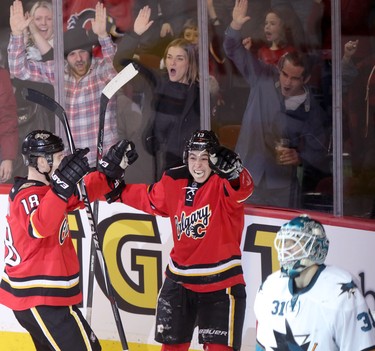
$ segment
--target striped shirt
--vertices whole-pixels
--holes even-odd
[[[113,65],[113,59],[116,51],[116,47],[109,35],[106,39],[99,38],[102,52],[102,57],[93,57],[89,70],[78,82],[70,72],[67,64],[65,70],[65,95],[66,111],[72,134],[76,147],[79,148],[89,147],[91,152],[87,155],[91,166],[95,166],[99,118],[100,96],[103,89],[106,85],[117,73]],[[26,48],[23,39],[23,35],[15,36],[11,34],[8,49],[8,53],[9,69],[12,76],[24,80],[28,80],[49,83],[54,85],[55,81],[55,66],[54,61],[39,62],[39,61],[27,60],[26,53]],[[116,116],[116,104],[115,99],[109,102],[106,111],[104,133],[104,152],[118,140]]]

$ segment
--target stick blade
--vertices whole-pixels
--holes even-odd
[[[103,90],[102,92],[108,99],[109,100],[122,86],[128,82],[138,74],[138,70],[135,67],[133,63],[130,63],[117,74],[106,86]]]
[[[67,140],[69,144],[70,151],[73,153],[75,151],[75,147],[67,116],[65,111],[63,107],[51,97],[37,90],[30,88],[23,88],[21,92],[22,95],[25,100],[30,101],[39,105],[47,109],[55,114],[63,125],[66,135]]]
[[[49,96],[37,90],[30,88],[23,88],[21,92],[22,95],[24,99],[40,105],[46,108],[52,112],[53,112],[59,116],[62,115],[63,111],[64,111],[61,105],[59,104],[53,99]]]

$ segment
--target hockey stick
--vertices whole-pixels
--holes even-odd
[[[80,188],[91,230],[92,238],[98,259],[101,264],[102,273],[106,284],[107,293],[111,304],[123,351],[128,350],[128,346],[119,311],[115,298],[114,291],[112,286],[110,280],[101,245],[99,240],[96,222],[95,222],[92,210],[83,179],[80,183]],[[28,88],[22,90],[22,94],[25,99],[40,105],[55,113],[55,114],[63,124],[68,141],[70,150],[72,152],[76,151],[70,128],[65,110],[54,100],[47,95],[36,90]]]
[[[104,88],[100,97],[99,124],[97,142],[97,148],[96,167],[103,156],[104,125],[105,123],[105,116],[107,105],[112,96],[125,84],[137,75],[138,71],[132,63],[130,63],[117,74]],[[92,241],[90,252],[90,268],[88,278],[88,290],[86,306],[86,318],[90,325],[91,323],[91,319],[93,300],[93,290],[95,270],[95,246]],[[98,220],[99,206],[98,201],[94,201],[94,217],[96,221]]]
[[[133,78],[137,75],[138,71],[135,67],[136,64],[130,63],[117,74],[105,87],[102,92],[100,99],[99,125],[98,133],[97,150],[97,163],[102,158],[103,152],[104,127],[105,121],[105,116],[107,105],[112,96],[124,85]]]

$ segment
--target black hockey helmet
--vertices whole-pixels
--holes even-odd
[[[217,136],[213,131],[202,130],[195,131],[187,142],[184,149],[183,158],[184,162],[186,165],[189,152],[195,150],[203,151],[204,150],[209,150],[213,147],[220,146],[219,140]]]
[[[22,150],[21,150],[24,160],[25,166],[31,166],[37,168],[37,157],[43,157],[47,159],[49,165],[52,167],[53,161],[53,154],[64,150],[64,145],[63,140],[59,137],[48,131],[44,130],[36,130],[29,133],[25,138],[22,144]]]

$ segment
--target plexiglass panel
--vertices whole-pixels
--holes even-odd
[[[98,78],[107,81],[129,63],[136,63],[139,74],[119,91],[109,106],[106,129],[107,141],[127,137],[135,142],[142,162],[128,171],[129,182],[152,182],[159,179],[164,170],[182,163],[184,145],[189,135],[206,121],[217,134],[222,144],[238,152],[255,180],[255,192],[248,202],[254,205],[313,210],[334,213],[334,186],[337,172],[341,172],[343,179],[343,215],[374,218],[375,172],[374,103],[372,99],[374,43],[374,1],[340,1],[341,35],[337,39],[341,44],[341,71],[342,105],[333,107],[332,82],[339,78],[333,74],[332,47],[332,3],[327,0],[251,0],[241,3],[246,8],[236,8],[233,0],[207,0],[207,19],[199,16],[199,2],[182,0],[158,1],[102,1],[106,9],[105,28],[116,47],[115,54],[99,38],[92,25],[95,20],[96,0],[78,1],[64,0],[60,9],[65,51],[84,50],[90,54],[80,61],[87,61],[87,69],[113,62],[113,71],[108,71]],[[11,71],[17,104],[18,124],[18,147],[29,130],[40,128],[59,131],[49,113],[24,100],[20,92],[25,87],[31,87],[56,97],[50,78],[42,80],[15,71],[14,60],[9,68],[7,51],[10,35],[9,8],[13,1],[1,1],[1,65]],[[27,61],[46,62],[53,59],[53,30],[50,3],[41,0],[33,10],[34,1],[23,1],[23,8],[35,19],[23,33]],[[65,61],[64,73],[71,76],[70,85],[65,85],[66,109],[74,115],[75,106],[87,104],[87,96],[73,93],[75,87],[84,91],[94,83],[74,75],[74,69],[79,70],[81,62],[73,59]],[[338,107],[342,116],[342,169],[336,170],[333,159],[336,143],[332,127]],[[92,127],[88,124],[84,127],[73,127],[78,144],[90,144],[88,133],[94,135]],[[208,115],[201,104],[200,84],[202,80],[209,82]],[[14,173],[24,176],[25,170],[19,152],[14,164]],[[199,67],[199,53],[207,49],[208,61],[204,67]],[[208,29],[207,45],[202,46],[201,28]],[[68,39],[67,30],[75,30],[73,34]],[[89,107],[98,108],[98,101]],[[82,121],[86,112],[79,112]],[[56,62],[63,62],[67,54]],[[72,124],[79,119],[72,116]]]

